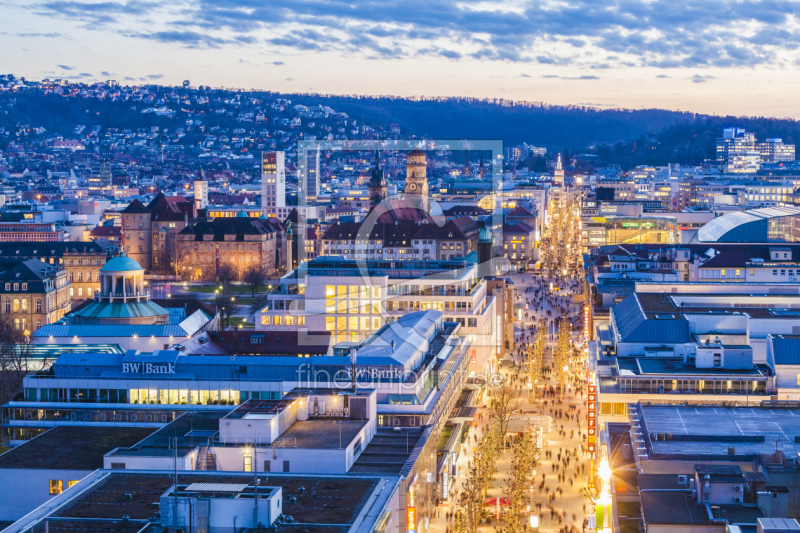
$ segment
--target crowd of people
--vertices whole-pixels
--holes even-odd
[[[540,531],[580,532],[591,505],[586,498],[588,461],[585,401],[587,378],[582,339],[579,335],[585,285],[578,233],[577,215],[568,212],[569,220],[561,221],[545,234],[540,252],[542,256],[542,269],[536,272],[516,274],[514,278],[519,315],[515,327],[515,346],[507,355],[511,362],[500,370],[505,380],[512,383],[523,403],[521,410],[550,416],[549,431],[545,435],[530,493],[530,510],[539,515]],[[558,381],[563,368],[554,369],[553,356],[560,319],[567,317],[571,343],[566,380]],[[531,386],[528,365],[536,338],[541,332],[548,336],[540,376],[531,395],[527,394]],[[470,453],[492,420],[488,410],[480,410],[475,423],[473,436],[462,449],[465,460],[470,461]],[[445,533],[452,532],[454,511],[459,508],[460,491],[454,486],[445,516]],[[502,497],[502,460],[490,492],[491,497]],[[487,532],[502,529],[502,524],[494,520],[491,525],[481,525]],[[487,514],[495,511],[487,507]],[[510,453],[503,457],[508,461]]]

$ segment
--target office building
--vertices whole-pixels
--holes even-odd
[[[757,148],[761,158],[761,162],[789,162],[795,160],[795,152],[796,148],[794,144],[789,144],[785,143],[779,138],[770,138],[762,143],[757,143]]]
[[[261,178],[261,190],[262,214],[269,216],[277,212],[278,208],[286,208],[286,202],[285,152],[280,151],[262,153]]]
[[[222,406],[237,405],[249,399],[279,400],[295,388],[330,388],[351,389],[353,381],[353,357],[355,361],[357,388],[377,391],[377,426],[382,427],[418,427],[438,423],[442,413],[449,413],[467,379],[473,344],[457,322],[445,322],[441,311],[406,313],[365,340],[334,346],[334,355],[285,357],[275,356],[186,355],[176,350],[159,350],[149,353],[134,351],[99,355],[68,353],[60,355],[50,369],[28,375],[24,380],[25,399],[5,406],[4,422],[6,433],[15,438],[24,438],[33,432],[62,424],[76,422],[114,421],[121,425],[136,425],[140,422],[167,423],[188,409],[217,411]]]
[[[487,287],[487,281],[479,277],[476,264],[463,261],[410,261],[398,262],[368,261],[364,264],[336,257],[321,257],[307,262],[281,279],[279,288],[268,295],[268,304],[258,312],[256,326],[260,330],[290,330],[329,331],[335,338],[335,342],[361,342],[394,320],[400,320],[410,312],[434,310],[444,313],[446,322],[459,322],[463,333],[472,341],[470,371],[490,372],[497,367],[495,358],[503,357],[506,326],[513,318],[504,314],[503,298],[510,299],[510,294],[499,295]]]
[[[308,201],[315,201],[320,193],[320,154],[321,150],[318,148],[312,148],[307,150],[305,160],[300,162],[300,182],[304,192],[305,199]]]

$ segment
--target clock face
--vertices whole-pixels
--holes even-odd
[[[410,184],[409,188],[411,191],[415,191],[417,189],[417,185],[413,183],[411,184]]]

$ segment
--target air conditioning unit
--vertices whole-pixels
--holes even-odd
[[[739,504],[742,503],[742,498],[740,497],[735,497],[733,502]]]
[[[684,486],[688,484],[688,476],[686,475],[678,475],[677,477],[677,481],[679,486]]]
[[[741,492],[742,488],[743,487],[736,485],[738,486],[734,486],[734,491],[737,492]]]

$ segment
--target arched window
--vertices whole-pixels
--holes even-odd
[[[27,312],[28,310],[28,300],[26,299],[22,299],[22,304],[21,311],[23,312]]]
[[[20,322],[19,318],[15,318],[14,321],[14,323],[15,329],[19,330],[20,328]]]
[[[14,299],[13,310],[15,312],[19,312],[19,299]]]

